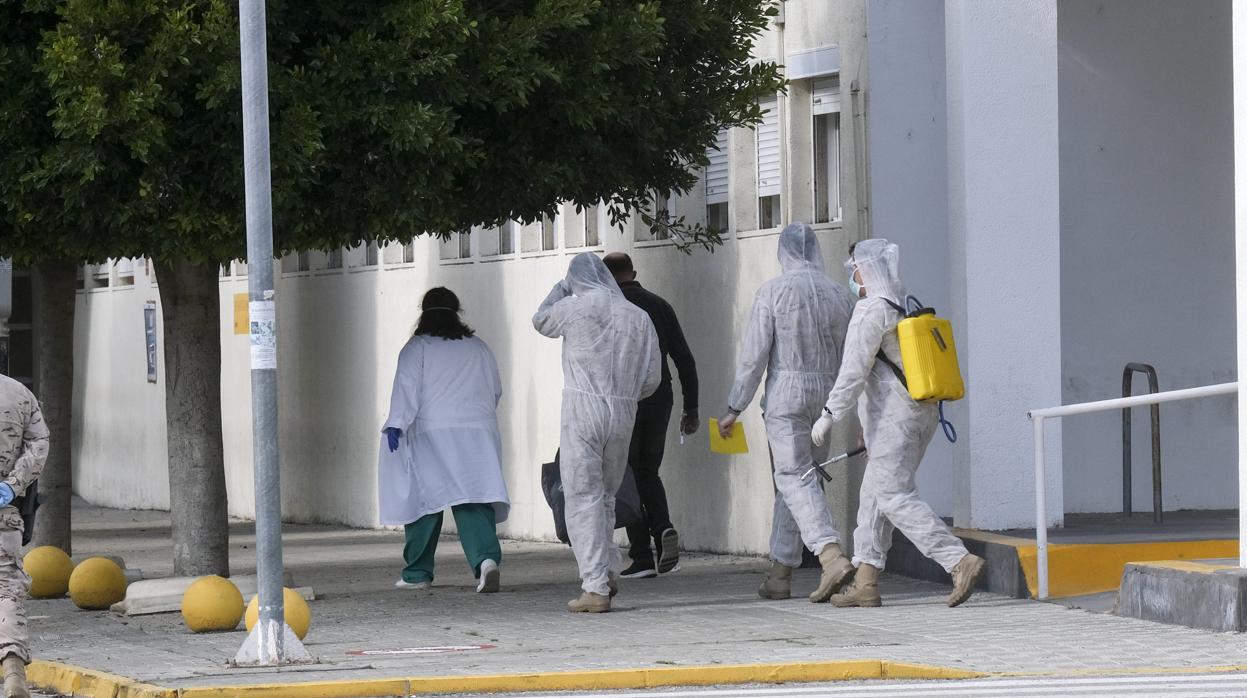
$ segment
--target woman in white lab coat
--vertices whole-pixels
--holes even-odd
[[[433,288],[423,297],[421,317],[414,334],[400,353],[379,461],[379,496],[381,524],[405,526],[404,569],[395,587],[428,589],[434,577],[434,558],[445,508],[451,508],[463,549],[478,583],[477,592],[497,592],[501,551],[495,527],[509,516],[509,501],[501,467],[501,447],[496,412],[502,389],[497,364],[488,346],[460,319],[460,301],[450,289]]]

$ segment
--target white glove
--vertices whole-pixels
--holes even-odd
[[[821,447],[827,442],[831,434],[834,423],[832,416],[824,412],[815,423],[812,430],[811,435],[813,442],[816,447]]]

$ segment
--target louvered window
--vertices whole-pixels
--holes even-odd
[[[756,129],[757,157],[757,191],[760,198],[780,195],[782,179],[778,101],[777,97],[772,96],[760,102],[763,112],[763,121]]]
[[[714,146],[707,151],[709,162],[706,171],[706,203],[710,205],[728,202],[729,194],[729,167],[728,144],[728,131],[724,129],[717,133]]]

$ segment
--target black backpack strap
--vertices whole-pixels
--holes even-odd
[[[881,348],[876,355],[877,360],[882,362],[890,368],[902,384],[904,386],[908,389],[906,378],[901,368],[889,358],[886,355]]]
[[[891,369],[901,383],[908,389],[907,382],[903,371],[896,363],[886,356],[885,352],[880,348],[876,355],[877,360],[881,361]],[[902,306],[885,297],[882,298],[886,302],[901,314],[903,319],[907,314],[906,309]]]

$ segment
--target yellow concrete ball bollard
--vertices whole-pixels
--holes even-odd
[[[32,598],[41,599],[58,598],[64,596],[69,588],[69,580],[74,568],[72,560],[64,551],[54,546],[39,546],[27,552],[23,560],[23,567],[32,580],[30,594]]]
[[[103,557],[92,557],[77,565],[69,578],[69,595],[76,606],[88,610],[103,610],[124,599],[126,594],[127,582],[124,572],[121,567],[111,560]]]
[[[243,596],[233,582],[219,576],[211,575],[198,578],[187,589],[182,598],[181,611],[185,625],[193,632],[226,631],[235,629],[244,614],[244,603]]]
[[[283,588],[285,622],[301,641],[306,637],[311,623],[311,616],[310,609],[306,601],[296,592],[289,588]],[[246,609],[245,619],[248,632],[252,630],[258,619],[258,595],[252,598]]]

